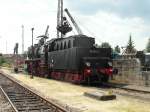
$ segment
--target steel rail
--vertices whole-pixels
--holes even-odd
[[[49,106],[54,108],[55,106],[55,112],[69,112],[64,108],[62,107],[57,104],[52,102],[53,101],[50,101],[39,95],[34,92],[29,88],[24,86],[16,81],[13,77],[8,76],[7,74],[1,73],[0,74],[1,74],[5,77],[7,78],[16,84],[20,86],[25,89],[25,90],[38,97]],[[13,104],[12,101],[11,104]],[[4,90],[3,89],[3,91],[4,91]],[[7,95],[7,97],[8,97],[8,96]]]
[[[11,101],[6,93],[0,85],[0,88],[2,92],[6,99],[7,101],[8,99],[8,101],[15,112],[19,112],[18,111],[14,105],[13,105],[12,101]]]
[[[143,90],[131,88],[125,87],[118,85],[116,85],[112,83],[103,83],[103,85],[111,88],[116,88],[128,91],[138,92],[139,93],[145,93],[150,94],[150,91]]]

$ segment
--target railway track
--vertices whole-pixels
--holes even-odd
[[[6,76],[2,74],[0,74],[0,86],[1,86],[0,88],[5,96],[6,98],[9,102],[13,108],[14,110],[14,112],[66,112],[68,111],[64,109],[58,105],[43,98],[35,93],[31,91],[25,87],[24,87],[18,83]]]
[[[4,96],[0,88],[0,112],[14,112],[12,107],[8,101]]]
[[[103,85],[103,89],[104,87],[106,89],[107,87],[107,91],[110,91],[110,89],[113,93],[125,96],[133,97],[139,99],[150,101],[150,91],[143,90],[131,88],[125,87],[126,86],[121,84],[107,83],[103,83],[102,87]]]
[[[125,87],[126,85],[125,84],[121,84],[109,83],[103,83],[102,85],[109,88],[116,88],[125,90],[135,92],[143,93],[150,94],[150,91],[138,89],[134,88],[136,89],[133,88]]]

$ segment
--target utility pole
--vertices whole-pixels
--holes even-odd
[[[2,53],[1,48],[0,48],[0,53]],[[2,36],[0,36],[0,40],[2,38]],[[0,41],[1,42],[1,41]],[[1,44],[1,43],[0,44]]]
[[[32,61],[34,57],[34,55],[33,57],[34,53],[33,49],[34,51],[33,46],[33,34],[34,28],[30,29],[32,30]]]
[[[7,53],[7,39],[6,41],[6,55]]]
[[[32,30],[32,67],[34,67],[33,61],[34,55],[33,42],[33,34],[34,28],[30,29]],[[32,70],[31,78],[33,78],[33,72]]]
[[[24,52],[24,25],[20,26],[22,27],[22,55]]]

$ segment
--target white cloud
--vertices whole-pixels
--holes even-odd
[[[126,46],[127,42],[129,38],[130,32],[132,35],[132,37],[135,43],[135,47],[139,50],[141,50],[145,48],[146,43],[148,39],[149,33],[149,29],[150,31],[149,25],[146,24],[142,18],[134,17],[136,18],[121,18],[121,17],[111,13],[99,11],[97,14],[90,16],[86,16],[82,15],[78,16],[78,22],[82,23],[82,25],[85,33],[90,35],[93,33],[96,37],[96,39],[98,43],[105,42],[105,41],[110,43],[113,47],[117,45],[124,46]],[[89,31],[85,30],[88,29]]]
[[[18,0],[11,1],[9,0],[4,1],[0,0],[0,12],[1,16],[0,27],[0,36],[2,37],[0,40],[0,52],[2,51],[4,54],[6,51],[6,41],[7,39],[8,49],[7,47],[9,53],[12,53],[16,42],[19,42],[19,50],[21,53],[21,25],[24,24],[25,26],[25,48],[27,49],[28,46],[31,45],[31,28],[34,27],[35,27],[35,32],[34,30],[35,37],[44,33],[47,25],[50,25],[50,35],[57,35],[55,34],[54,34],[56,27],[56,15],[57,5],[57,1],[54,1],[50,2],[49,0],[45,0],[43,3],[43,0],[39,0],[37,3],[37,0],[31,0],[27,2]]]
[[[50,38],[52,38],[56,37],[56,25],[57,19],[56,21],[57,13],[57,0],[37,0],[12,0],[14,1],[6,0],[0,0],[0,12],[1,16],[0,21],[0,36],[3,38],[0,38],[0,52],[6,52],[6,41],[7,39],[8,50],[9,54],[13,52],[13,48],[16,42],[19,42],[19,50],[21,53],[21,25],[24,24],[25,26],[25,48],[27,49],[28,46],[31,45],[31,28],[35,26],[35,30],[34,33],[35,37],[44,33],[47,25],[50,25],[49,34],[50,34]],[[84,15],[82,12],[82,16],[79,12],[72,10],[70,12],[77,21],[85,33],[86,34],[91,35],[95,35],[96,37],[97,43],[107,41],[113,46],[117,45],[118,44],[122,46],[125,46],[128,40],[130,32],[133,36],[133,40],[135,41],[136,48],[140,49],[140,50],[145,48],[146,43],[150,34],[149,31],[150,30],[149,25],[145,23],[145,22],[142,18],[138,17],[123,18],[113,13],[111,13],[103,11],[99,11],[95,14],[89,15]],[[63,7],[67,7],[70,9],[70,5],[67,0],[66,0],[64,4],[66,5]],[[111,4],[112,3],[116,0],[111,0]],[[94,0],[93,2],[98,2],[98,0]],[[89,31],[86,30],[88,29]]]

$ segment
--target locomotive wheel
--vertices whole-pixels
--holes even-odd
[[[87,77],[87,84],[90,85],[91,81],[90,82],[90,77]]]
[[[16,73],[18,73],[18,68],[16,66],[14,69],[15,74]]]
[[[109,78],[109,76],[103,75],[102,80],[102,82],[108,82]]]

